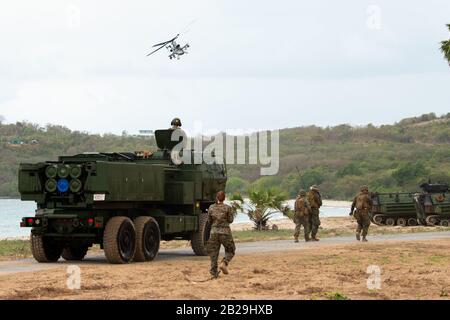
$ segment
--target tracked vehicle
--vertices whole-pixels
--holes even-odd
[[[401,193],[372,193],[373,205],[371,215],[372,222],[378,225],[398,226],[415,226],[419,224],[429,226],[438,225],[445,226],[449,226],[450,222],[450,192],[448,184],[444,183],[424,183],[419,186],[423,190],[419,192]]]
[[[372,211],[370,215],[372,222],[378,225],[385,225],[392,226],[396,225],[403,226],[414,226],[418,225],[416,209],[414,197],[415,193],[373,193],[372,196],[373,204]]]
[[[207,220],[207,208],[214,202],[216,193],[225,188],[227,178],[226,167],[221,164],[174,164],[170,154],[175,145],[179,143],[171,139],[173,129],[154,131],[158,150],[154,152],[116,153],[88,153],[71,156],[60,156],[58,160],[31,164],[25,163],[21,164],[19,170],[19,190],[22,201],[36,201],[37,209],[34,216],[24,217],[20,227],[31,227],[31,245],[34,258],[40,262],[55,262],[62,256],[65,260],[82,260],[90,247],[94,244],[99,244],[110,263],[126,263],[132,261],[149,261],[156,257],[161,239],[166,240],[181,239],[190,240],[194,253],[198,255],[206,255],[205,245],[209,235],[209,226]]]
[[[450,194],[449,185],[445,183],[425,183],[420,186],[423,191],[414,197],[418,220],[425,225],[439,225],[448,227],[450,223]]]

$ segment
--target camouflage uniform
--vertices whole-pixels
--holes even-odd
[[[322,205],[322,201],[321,196],[317,187],[313,185],[307,195],[307,198],[309,203],[311,207],[311,213],[309,219],[309,227],[311,234],[312,241],[313,240],[317,241],[320,240],[316,237],[318,232],[318,229],[321,223],[320,221],[319,214],[319,209]]]
[[[223,245],[225,249],[225,256],[222,261],[227,266],[235,254],[235,246],[229,224],[233,222],[234,218],[234,211],[232,207],[222,203],[210,205],[208,212],[208,220],[211,226],[211,230],[210,237],[207,243],[207,250],[211,260],[211,267],[210,271],[211,275],[215,277],[218,276],[218,259],[221,245]]]
[[[301,190],[295,202],[294,209],[294,222],[296,226],[294,236],[296,242],[298,242],[298,238],[300,234],[301,226],[305,227],[304,228],[304,235],[305,241],[310,241],[309,234],[309,216],[311,209],[310,205],[306,197],[306,192],[303,190]]]
[[[367,241],[366,236],[368,232],[370,224],[370,218],[369,214],[372,208],[373,202],[369,194],[367,186],[363,186],[360,193],[353,200],[350,214],[354,216],[358,224],[356,231],[356,236],[357,240],[360,240],[360,235],[362,230],[363,241]]]

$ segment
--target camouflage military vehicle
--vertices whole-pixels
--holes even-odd
[[[61,156],[58,160],[32,164],[22,163],[19,170],[19,190],[22,200],[37,202],[36,216],[22,218],[21,227],[31,227],[31,242],[33,257],[40,262],[55,262],[62,256],[65,260],[83,260],[89,247],[99,243],[110,263],[126,263],[132,261],[148,261],[154,259],[159,249],[160,239],[166,240],[181,239],[190,240],[194,253],[198,255],[206,255],[205,243],[209,236],[206,210],[214,202],[216,192],[224,190],[227,178],[225,165],[215,164],[185,164],[175,165],[171,159],[170,152],[178,142],[171,141],[172,129],[154,131],[158,150],[153,153],[146,152],[128,153],[89,153],[72,156]]]
[[[385,225],[392,226],[396,225],[403,226],[414,226],[418,225],[415,203],[414,198],[415,193],[373,193],[372,195],[373,205],[371,214],[370,214],[372,222],[378,225]]]
[[[420,186],[424,191],[415,195],[415,202],[418,220],[425,225],[434,225],[449,226],[450,222],[450,194],[449,185],[445,183],[425,183]]]

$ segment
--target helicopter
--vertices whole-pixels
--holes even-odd
[[[179,36],[181,34],[177,34],[175,37],[170,40],[160,43],[154,45],[151,47],[158,47],[158,48],[146,55],[148,56],[165,47],[170,52],[169,57],[171,59],[177,58],[177,60],[179,60],[181,55],[186,54],[187,54],[187,48],[189,48],[189,44],[187,43],[183,46],[182,46],[175,41]]]

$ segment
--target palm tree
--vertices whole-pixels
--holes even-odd
[[[449,40],[445,40],[441,42],[441,48],[440,48],[443,53],[445,58],[449,63],[450,65],[450,38]],[[447,26],[449,29],[450,32],[450,24],[447,24]]]
[[[248,200],[244,200],[241,194],[234,194],[230,199],[234,207],[242,211],[247,214],[249,218],[254,224],[254,229],[259,231],[268,229],[267,224],[269,220],[275,213],[280,212],[284,214],[289,210],[288,206],[284,205],[284,203],[287,199],[285,194],[273,188],[265,190],[258,190],[254,189],[248,191]]]

